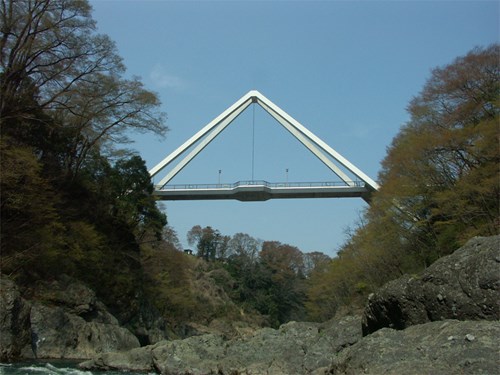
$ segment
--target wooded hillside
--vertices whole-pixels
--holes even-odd
[[[311,316],[317,319],[324,319],[332,315],[339,306],[352,303],[389,281],[405,273],[415,273],[427,267],[437,259],[450,253],[474,236],[490,236],[499,232],[500,164],[499,134],[500,74],[500,45],[492,45],[484,48],[477,48],[447,66],[434,69],[422,90],[409,104],[410,121],[404,125],[389,147],[379,177],[381,188],[374,196],[371,204],[328,269],[312,275],[308,306]]]
[[[196,226],[187,234],[197,256],[184,255],[174,229],[167,226],[167,219],[152,197],[153,187],[143,159],[124,147],[133,131],[150,131],[162,137],[167,130],[157,95],[145,88],[138,78],[125,79],[125,68],[111,39],[97,33],[88,2],[79,0],[29,1],[1,0],[0,145],[1,273],[15,280],[27,290],[39,280],[50,280],[63,273],[88,284],[122,322],[129,322],[145,304],[151,303],[172,324],[190,321],[205,323],[220,317],[276,326],[292,319],[326,320],[347,306],[358,306],[371,291],[405,273],[416,273],[457,248],[472,236],[497,234],[499,230],[499,163],[500,45],[477,48],[447,66],[434,69],[420,93],[408,104],[410,120],[389,145],[379,177],[381,188],[333,260],[319,252],[305,255],[296,247],[270,239],[262,242],[243,232],[229,237],[210,227]]]

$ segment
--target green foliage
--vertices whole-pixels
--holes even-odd
[[[140,265],[139,244],[146,236],[160,238],[167,218],[156,206],[151,182],[144,162],[139,156],[123,157],[113,163],[109,159],[117,143],[127,141],[131,130],[150,131],[160,134],[167,130],[163,124],[164,114],[159,111],[159,101],[156,95],[146,90],[138,79],[123,79],[124,67],[112,41],[107,37],[96,33],[90,5],[84,0],[25,1],[3,0],[0,9],[1,30],[0,47],[0,104],[1,222],[1,272],[9,274],[27,287],[38,279],[47,279],[63,273],[76,277],[92,286],[103,301],[125,321],[140,308],[137,296],[142,287],[143,271]]]
[[[250,255],[254,253],[254,245],[258,242],[249,236],[239,233],[233,237],[230,243],[238,249],[226,261],[226,268],[235,280],[232,295],[235,300],[250,310],[255,310],[268,317],[271,325],[276,327],[283,323],[292,319],[303,319],[304,286],[303,267],[303,254],[297,248],[277,242],[263,242],[262,251],[258,254],[258,258]],[[242,247],[242,243],[248,245]],[[248,251],[243,251],[245,247]]]
[[[177,250],[167,243],[161,242],[146,242],[141,248],[141,263],[145,273],[145,282],[147,294],[155,304],[159,311],[170,320],[178,322],[191,319],[196,311],[196,301],[191,285],[194,268],[194,259]]]
[[[197,256],[206,260],[207,261],[213,261],[216,259],[220,259],[225,258],[227,252],[227,248],[230,237],[221,235],[220,231],[209,226],[202,228],[198,225],[195,225],[187,234],[188,243],[191,245],[196,244],[197,252]]]
[[[62,227],[60,223],[56,207],[58,196],[47,181],[41,176],[42,166],[34,154],[33,150],[29,146],[16,147],[7,136],[0,139],[0,168],[2,175],[0,179],[1,225],[1,231],[0,244],[2,265],[1,269],[3,273],[14,274],[37,263],[39,254],[60,246],[62,242],[60,234]]]
[[[498,166],[500,161],[499,135],[500,71],[500,45],[493,45],[486,48],[477,48],[465,56],[456,59],[451,65],[435,69],[419,95],[412,100],[408,108],[411,118],[394,139],[382,164],[383,168],[380,176],[381,188],[374,196],[370,207],[364,215],[364,221],[351,235],[327,270],[311,275],[307,306],[310,317],[319,320],[330,318],[342,305],[352,304],[384,283],[405,273],[414,273],[429,265],[437,259],[452,252],[472,236],[497,234],[499,230],[500,179]]]
[[[498,166],[499,160],[499,113],[500,79],[499,64],[500,46],[494,45],[484,49],[476,49],[447,67],[435,69],[420,95],[411,102],[409,108],[411,119],[394,141],[384,161],[381,175],[382,187],[375,205],[387,205],[397,200],[397,205],[406,217],[398,214],[398,219],[407,227],[412,227],[412,237],[427,247],[437,247],[437,255],[441,256],[450,252],[473,235],[492,235],[498,232],[499,192]]]

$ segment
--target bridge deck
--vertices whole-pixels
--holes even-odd
[[[320,182],[312,183],[308,182],[294,183],[271,183],[264,181],[241,181],[233,184],[172,185],[167,185],[161,189],[157,187],[154,193],[161,200],[216,200],[233,199],[241,201],[265,201],[271,199],[296,198],[329,198],[352,197],[360,197],[368,202],[373,191],[364,182],[354,181],[348,185],[343,182]]]

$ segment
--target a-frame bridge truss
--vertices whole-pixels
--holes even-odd
[[[339,197],[360,197],[369,202],[372,193],[379,188],[378,184],[323,141],[259,92],[252,90],[245,95],[199,131],[153,168],[149,172],[152,178],[159,174],[163,169],[169,166],[183,154],[192,148],[182,160],[175,165],[159,183],[155,185],[155,194],[162,200],[191,200],[236,199],[242,201],[261,201],[277,198],[316,198]],[[258,104],[299,141],[334,173],[342,181],[336,182],[312,183],[271,183],[264,181],[241,181],[233,184],[173,185],[167,185],[176,175],[252,103]],[[334,161],[352,174],[354,178],[348,176]]]

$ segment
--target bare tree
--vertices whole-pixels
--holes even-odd
[[[77,171],[90,150],[96,147],[111,148],[114,142],[126,143],[130,141],[127,131],[134,130],[142,132],[151,131],[161,136],[166,132],[165,115],[159,110],[160,102],[157,95],[145,89],[138,78],[123,79],[125,68],[113,42],[107,36],[96,33],[95,21],[91,17],[91,7],[86,0],[1,0],[0,16],[1,26],[0,51],[0,124],[4,132],[18,119],[31,116],[27,102],[42,110],[67,130],[65,134],[71,139],[65,165],[69,171]]]
[[[229,242],[229,247],[228,251],[229,255],[235,256],[246,259],[252,263],[257,260],[259,251],[262,244],[261,241],[258,240],[245,233],[236,233]]]

